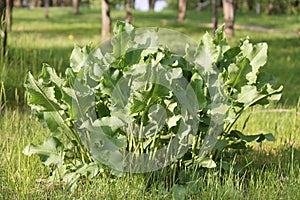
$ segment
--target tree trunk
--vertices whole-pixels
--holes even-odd
[[[73,14],[77,15],[78,13],[79,15],[79,8],[80,0],[72,0],[73,8]]]
[[[264,11],[268,14],[271,14],[272,8],[273,10],[273,6],[272,2],[269,1],[271,0],[267,0],[267,2],[266,11]]]
[[[6,18],[7,26],[7,30],[10,31],[12,30],[12,9],[13,11],[14,1],[12,0],[6,0]]]
[[[239,9],[239,0],[235,0],[234,6],[236,7],[234,7],[236,11],[237,10]]]
[[[110,6],[108,0],[102,0],[102,39],[103,41],[107,39],[108,38],[111,31],[111,25],[110,10]]]
[[[0,48],[1,52],[0,53],[1,53],[0,58],[2,55],[4,56],[6,52],[7,33],[7,27],[5,19],[6,17],[5,9],[6,7],[6,0],[0,0],[0,32],[4,33],[0,35],[1,46]]]
[[[155,4],[156,0],[149,0],[149,9],[153,11],[154,9]]]
[[[250,11],[252,11],[254,7],[254,0],[247,0],[247,5]]]
[[[40,7],[42,2],[39,0],[34,0],[34,7]]]
[[[234,7],[233,0],[223,0],[223,10],[224,14],[225,28],[225,32],[227,37],[232,37],[234,33]]]
[[[124,20],[128,23],[131,23],[132,21],[132,15],[131,10],[132,4],[132,0],[127,0],[125,1],[126,15],[126,20]]]
[[[48,19],[49,17],[49,0],[44,0],[45,14],[45,18]]]
[[[256,13],[258,16],[261,12],[260,0],[256,0]]]
[[[213,27],[213,32],[215,36],[216,29],[217,31],[218,23],[218,19],[217,4],[217,0],[212,0],[212,11],[213,17],[212,15]]]
[[[186,11],[186,4],[187,0],[179,0],[178,5],[178,16],[177,21],[179,22],[183,22],[185,17]]]

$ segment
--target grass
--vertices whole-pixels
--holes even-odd
[[[254,145],[255,150],[239,157],[240,162],[244,163],[249,165],[236,173],[232,169],[229,173],[224,173],[218,169],[208,170],[198,182],[192,183],[190,187],[191,192],[190,199],[269,199],[276,197],[275,199],[297,199],[300,193],[300,157],[299,144],[300,118],[293,112],[288,113],[253,113],[248,122],[245,131],[247,133],[273,132],[276,138],[276,143],[264,143],[260,146]],[[146,186],[147,175],[136,175],[128,174],[123,177],[116,179],[112,179],[109,177],[99,177],[89,183],[87,182],[80,184],[78,190],[73,193],[67,192],[63,185],[52,186],[43,184],[39,181],[49,173],[49,172],[41,163],[37,157],[27,157],[21,153],[25,146],[30,142],[37,144],[42,142],[45,137],[50,134],[47,130],[42,128],[35,118],[25,111],[6,109],[0,120],[1,139],[0,148],[1,152],[0,157],[1,161],[0,166],[0,199],[138,199],[168,199],[172,198],[173,193],[164,189],[163,183],[158,182],[156,185]]]
[[[43,129],[24,104],[26,103],[23,82],[26,74],[29,70],[36,76],[40,72],[42,63],[48,63],[62,73],[68,65],[70,53],[74,43],[82,45],[92,42],[96,45],[100,44],[101,17],[99,8],[81,8],[82,15],[72,16],[72,8],[50,8],[50,20],[43,19],[43,9],[36,9],[32,10],[15,8],[13,30],[10,34],[8,42],[9,48],[8,57],[0,62],[0,190],[0,199],[169,199],[179,197],[175,191],[165,189],[162,183],[148,186],[146,182],[148,175],[136,175],[128,174],[120,178],[100,177],[90,182],[82,183],[74,193],[67,192],[63,185],[50,186],[43,184],[39,181],[48,175],[49,170],[43,166],[37,157],[28,157],[22,154],[24,147],[30,143],[39,144],[50,134],[47,130]],[[298,76],[300,72],[298,58],[300,54],[300,37],[290,32],[299,32],[299,15],[259,16],[249,13],[238,13],[236,23],[243,25],[256,25],[279,30],[278,32],[263,32],[244,30],[236,30],[235,35],[229,42],[237,43],[240,38],[249,35],[253,42],[267,42],[269,46],[269,61],[264,70],[272,75],[285,87],[282,99],[279,104],[272,107],[290,109],[291,112],[278,113],[274,112],[261,112],[260,108],[251,110],[242,117],[237,125],[237,129],[243,129],[243,123],[250,114],[249,120],[244,130],[246,134],[263,133],[273,133],[276,138],[276,142],[266,142],[261,145],[254,144],[254,150],[235,158],[246,166],[240,171],[230,170],[227,174],[218,169],[207,170],[198,182],[191,183],[189,199],[297,199],[300,194],[300,118],[296,111],[300,88]],[[189,11],[185,22],[181,24],[176,23],[176,11],[167,10],[161,13],[145,13],[134,11],[134,25],[140,27],[159,26],[179,31],[198,41],[205,32],[211,30],[202,26],[201,23],[210,23],[211,18],[208,10],[200,12]],[[113,24],[118,19],[124,19],[124,12],[112,10]]]

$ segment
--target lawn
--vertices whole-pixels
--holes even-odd
[[[51,133],[46,129],[42,128],[26,106],[26,94],[23,87],[24,77],[29,70],[36,77],[41,70],[42,63],[48,63],[62,73],[69,64],[69,57],[74,44],[84,45],[91,42],[95,46],[100,45],[101,19],[100,7],[91,8],[82,7],[80,15],[74,16],[71,8],[50,8],[50,20],[43,19],[44,10],[39,8],[30,10],[18,8],[14,8],[13,27],[8,40],[9,49],[7,58],[0,63],[0,147],[1,153],[0,158],[0,199],[148,199],[168,199],[181,197],[178,191],[166,190],[161,182],[151,186],[147,185],[148,174],[128,174],[120,178],[112,178],[108,176],[102,176],[95,179],[91,182],[82,182],[74,193],[67,191],[63,184],[54,186],[42,184],[41,180],[47,176],[50,170],[43,166],[37,157],[28,157],[22,154],[24,147],[30,143],[39,144]],[[243,129],[246,134],[264,133],[273,133],[276,138],[276,142],[265,142],[260,145],[254,144],[253,150],[236,158],[239,162],[244,163],[244,167],[239,171],[231,170],[225,173],[219,169],[211,169],[206,171],[197,183],[192,183],[190,188],[191,192],[187,199],[298,199],[300,192],[300,134],[299,97],[300,86],[299,82],[300,68],[298,59],[300,54],[299,21],[299,15],[257,16],[254,13],[237,13],[236,23],[245,26],[261,26],[274,30],[266,32],[247,30],[236,30],[234,37],[228,41],[232,44],[238,43],[240,38],[249,36],[254,43],[261,42],[267,42],[269,46],[268,57],[268,62],[264,70],[275,78],[279,84],[284,84],[283,96],[279,103],[266,110],[262,108],[254,108],[247,112],[239,121],[236,128]],[[186,20],[181,24],[176,24],[176,11],[168,10],[161,13],[151,13],[133,12],[133,24],[138,27],[151,27],[155,26],[167,28],[181,32],[198,41],[206,31],[211,32],[209,28],[203,25],[211,22],[210,10],[205,10],[201,12],[189,11]],[[113,24],[119,19],[123,19],[125,15],[124,11],[113,10],[111,14],[113,19]],[[245,127],[242,126],[249,115],[249,119]]]

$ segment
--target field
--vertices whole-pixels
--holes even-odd
[[[7,58],[0,61],[0,199],[148,199],[163,199],[180,198],[180,188],[176,191],[166,190],[161,182],[151,186],[147,185],[148,174],[128,174],[121,178],[101,177],[95,179],[91,182],[83,182],[74,193],[67,191],[64,185],[45,185],[40,182],[50,171],[42,165],[37,157],[28,157],[22,154],[24,147],[30,143],[39,144],[51,133],[40,126],[26,105],[26,95],[23,85],[25,75],[30,70],[36,77],[41,70],[42,63],[48,63],[62,73],[69,64],[69,58],[74,43],[82,46],[91,42],[95,46],[100,44],[101,20],[100,8],[89,8],[83,7],[80,15],[73,16],[71,8],[50,8],[50,20],[43,19],[44,9],[14,9],[13,31],[9,35],[8,42],[9,50]],[[243,168],[237,172],[232,169],[225,173],[219,169],[211,169],[207,171],[197,185],[196,192],[190,194],[186,199],[298,199],[300,192],[300,134],[299,95],[300,87],[299,82],[300,68],[298,59],[300,54],[299,21],[299,15],[257,16],[253,13],[243,12],[238,12],[236,22],[242,28],[237,30],[234,37],[228,41],[232,44],[237,44],[240,38],[249,36],[254,43],[261,42],[267,42],[269,46],[268,57],[268,63],[263,70],[275,78],[277,82],[284,85],[283,96],[279,103],[268,108],[253,108],[240,119],[237,127],[241,129],[246,118],[250,115],[244,132],[248,134],[263,133],[273,133],[276,138],[276,142],[265,142],[260,145],[254,144],[253,150],[236,158],[245,164]],[[149,13],[133,12],[133,24],[138,27],[151,27],[155,26],[167,28],[181,32],[198,41],[206,31],[211,32],[207,25],[212,21],[209,10],[199,12],[189,11],[185,22],[181,24],[176,23],[176,11],[168,10],[161,13]],[[125,12],[113,10],[111,14],[114,23],[119,19],[124,19]],[[267,31],[249,30],[250,26],[263,27],[267,28]]]

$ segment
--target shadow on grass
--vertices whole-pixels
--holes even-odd
[[[253,150],[243,155],[238,156],[240,161],[241,161],[242,165],[246,166],[248,162],[249,165],[244,169],[242,170],[253,170],[255,171],[274,170],[282,173],[282,175],[287,175],[292,174],[294,169],[296,173],[300,168],[300,151],[299,149],[292,146],[286,145],[288,146],[284,147],[275,148],[271,150],[267,150],[259,149]]]

